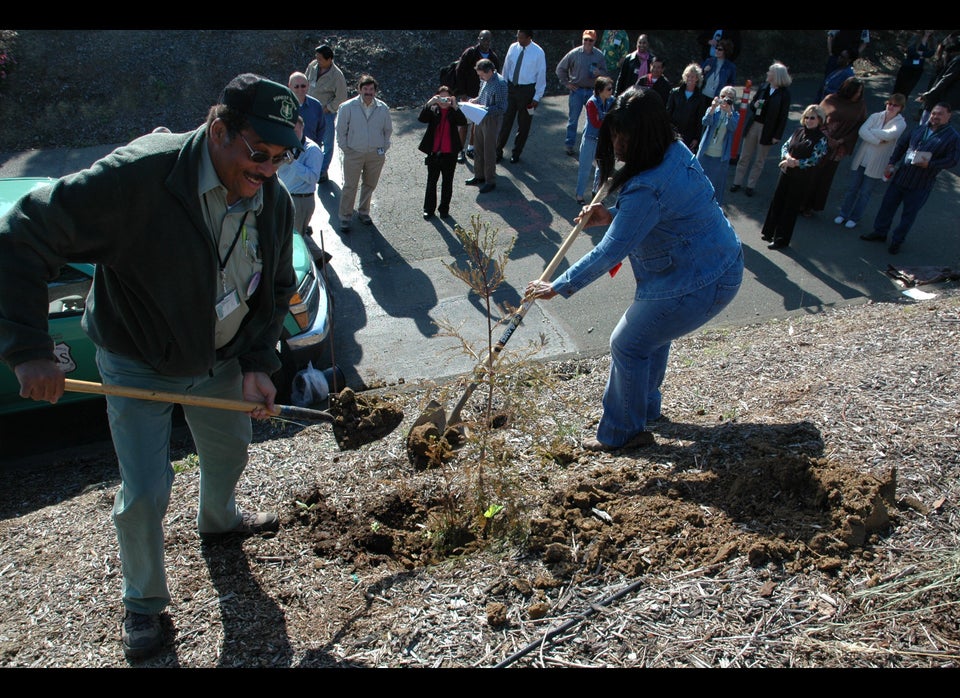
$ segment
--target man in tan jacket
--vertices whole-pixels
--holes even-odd
[[[310,62],[305,71],[308,83],[308,94],[321,102],[325,124],[324,136],[321,144],[323,152],[323,161],[319,187],[328,181],[328,169],[332,159],[335,137],[335,118],[339,107],[347,97],[347,88],[344,74],[334,62],[334,53],[330,45],[322,44],[315,48],[316,58]]]
[[[385,154],[390,145],[392,130],[392,121],[388,105],[376,97],[378,86],[376,79],[370,75],[362,75],[358,82],[358,95],[342,103],[338,111],[336,122],[336,140],[341,153],[343,173],[343,182],[339,205],[340,232],[349,233],[359,186],[358,218],[365,225],[373,224],[370,215],[371,200],[385,162]]]

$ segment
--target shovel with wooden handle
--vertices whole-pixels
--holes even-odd
[[[465,429],[461,423],[461,411],[480,383],[480,379],[486,370],[492,367],[494,362],[498,359],[504,347],[536,300],[534,297],[523,301],[520,308],[509,319],[505,332],[493,347],[489,357],[473,369],[473,379],[448,416],[439,402],[432,399],[412,425],[407,436],[408,447],[414,430],[429,423],[434,424],[442,436],[448,427],[455,427],[462,437],[466,434]],[[589,208],[564,241],[553,258],[539,278],[540,281],[548,281],[593,213]],[[590,206],[602,202],[608,195],[612,182],[612,178],[608,178],[592,200]]]
[[[264,403],[160,391],[127,386],[111,385],[67,378],[65,382],[65,391],[124,397],[225,410],[239,411],[249,413],[258,408],[267,408]],[[295,406],[275,405],[271,413],[276,417],[315,422],[321,421],[330,423],[339,428],[348,428],[338,416],[330,412]],[[341,448],[354,448],[364,439],[369,437],[358,432],[353,434],[349,439],[342,439],[338,434],[337,439]]]
[[[255,408],[266,408],[266,404],[246,401],[159,391],[141,388],[106,384],[65,378],[65,391],[77,392],[133,398],[178,404],[251,413]],[[275,405],[272,414],[279,417],[312,421],[322,421],[333,423],[336,418],[329,412],[294,406]]]

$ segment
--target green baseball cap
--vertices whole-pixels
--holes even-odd
[[[220,103],[237,110],[245,115],[251,126],[264,142],[292,149],[300,149],[302,145],[295,132],[299,104],[297,98],[288,87],[252,73],[246,73],[237,76],[227,84],[220,97]]]

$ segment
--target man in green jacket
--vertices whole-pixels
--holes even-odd
[[[253,418],[269,418],[277,392],[269,376],[281,366],[275,348],[295,285],[292,257],[293,204],[275,172],[300,145],[296,135],[297,99],[287,87],[249,73],[233,78],[209,112],[206,123],[188,134],[153,133],[134,140],[85,169],[25,195],[0,222],[0,356],[16,373],[23,397],[55,403],[64,394],[64,375],[56,365],[47,326],[47,283],[67,262],[89,262],[98,265],[81,324],[97,346],[97,364],[104,383],[163,391],[252,401],[265,404],[249,413],[183,406],[199,457],[200,487],[197,526],[203,539],[278,530],[278,516],[272,512],[244,512],[237,506],[234,489],[247,463]],[[120,634],[125,654],[132,659],[154,655],[164,644],[159,614],[170,602],[164,565],[163,524],[174,476],[169,457],[173,404],[107,396],[108,416],[122,480],[112,508],[123,574],[122,596],[125,613]]]

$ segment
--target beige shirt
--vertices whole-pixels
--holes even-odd
[[[325,111],[329,113],[336,113],[341,103],[347,99],[347,88],[345,78],[341,70],[333,63],[328,71],[322,75],[318,75],[319,69],[318,63],[315,59],[308,66],[305,72],[308,83],[308,94],[319,100],[323,106]]]
[[[241,200],[229,207],[226,202],[227,188],[220,182],[206,144],[202,149],[198,193],[205,221],[213,239],[216,243],[219,257],[218,268],[225,262],[223,270],[218,272],[218,289],[213,310],[217,315],[215,331],[215,345],[218,350],[233,339],[249,309],[246,302],[256,290],[263,264],[259,248],[256,216],[263,208],[263,192],[259,189],[254,197]],[[232,299],[235,292],[238,306]],[[230,308],[230,312],[224,314],[224,310]]]

